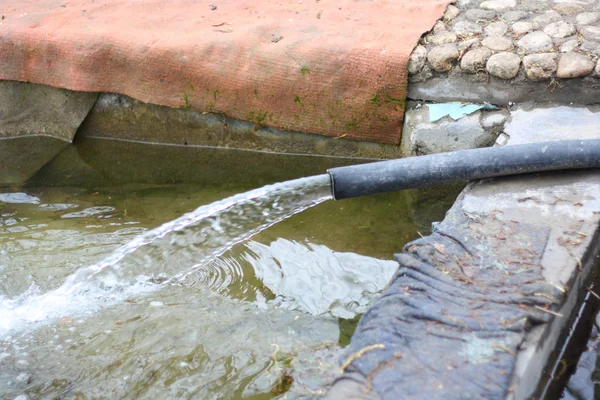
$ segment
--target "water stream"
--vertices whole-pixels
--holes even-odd
[[[67,278],[64,284],[52,291],[37,295],[35,286],[17,298],[9,299],[0,296],[0,336],[31,322],[51,321],[65,315],[76,315],[83,311],[89,313],[101,307],[109,307],[133,295],[155,291],[162,285],[172,283],[185,284],[189,281],[198,281],[198,275],[219,273],[218,267],[207,271],[210,262],[237,244],[259,233],[263,230],[295,214],[331,198],[328,175],[322,175],[270,185],[203,206],[159,227],[138,236],[112,253],[109,257],[98,263],[78,270]],[[95,212],[111,211],[111,208],[100,209],[96,208],[77,213],[65,213],[62,218],[93,216]],[[12,194],[12,202],[34,201],[25,194],[18,195]]]
[[[338,202],[330,201],[329,177],[321,175],[274,184],[270,182],[313,174],[350,161],[283,156],[188,148],[170,149],[165,161],[159,162],[164,150],[98,141],[77,143],[22,186],[0,189],[0,398],[135,398],[270,399],[284,395],[290,398],[317,393],[337,372],[337,352],[346,344],[359,317],[388,282],[398,266],[391,256],[405,243],[426,232],[432,221],[440,219],[456,193],[456,189],[432,203],[431,193],[393,193]]]

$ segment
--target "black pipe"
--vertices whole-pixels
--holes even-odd
[[[335,199],[343,199],[379,193],[415,188],[432,186],[455,181],[462,181],[545,171],[600,167],[600,138],[591,140],[575,140],[547,142],[467,150],[384,161],[367,164],[335,168],[328,170],[331,181],[332,194]]]

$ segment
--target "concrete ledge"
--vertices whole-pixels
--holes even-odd
[[[543,398],[553,378],[566,339],[564,333],[570,329],[584,298],[600,248],[600,176],[597,171],[573,171],[519,176],[472,183],[464,191],[431,236],[409,243],[397,258],[401,267],[388,288],[361,319],[351,343],[340,360],[344,374],[334,382],[326,398],[397,399],[436,399],[459,398],[486,399],[518,399]],[[598,136],[596,125],[600,120],[599,115],[585,108],[554,107],[543,110],[516,110],[503,130],[510,132],[509,144],[514,143],[583,137]],[[553,130],[541,132],[537,129],[546,119],[548,124],[555,124]],[[577,129],[567,129],[578,122]]]
[[[251,122],[232,119],[222,115],[167,107],[144,103],[123,95],[102,93],[78,132],[78,136],[132,140],[168,144],[234,148],[268,152],[382,159],[400,157],[400,147],[396,145],[344,140],[297,132],[282,131]]]
[[[409,81],[407,96],[410,99],[417,100],[443,102],[450,101],[459,101],[480,103],[484,101],[494,104],[506,104],[532,101],[559,102],[566,104],[572,103],[581,105],[598,103],[598,94],[600,90],[600,79],[590,77],[583,79],[561,80],[559,84],[551,85],[547,82],[532,82],[527,80],[522,76],[509,81],[492,77],[488,80],[478,76],[454,72],[446,76],[434,77],[423,82]]]

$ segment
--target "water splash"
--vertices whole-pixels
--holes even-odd
[[[320,175],[266,186],[200,207],[194,211],[139,236],[117,250],[101,262],[78,270],[67,278],[64,284],[52,291],[42,293],[34,286],[16,298],[0,298],[0,334],[69,315],[91,314],[102,308],[109,307],[132,297],[155,291],[167,283],[182,284],[188,276],[237,244],[250,238],[265,229],[293,215],[323,202],[331,198],[328,175]]]

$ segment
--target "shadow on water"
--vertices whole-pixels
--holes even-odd
[[[397,267],[391,257],[407,242],[429,232],[430,223],[441,219],[461,187],[453,186],[432,205],[428,191],[385,194],[337,202],[327,201],[296,215],[294,211],[319,203],[285,191],[262,202],[244,194],[240,207],[227,205],[227,214],[212,214],[192,223],[181,214],[210,210],[228,197],[279,181],[324,173],[327,168],[356,163],[353,159],[281,155],[256,152],[149,145],[87,138],[67,148],[23,185],[0,190],[0,244],[0,306],[15,305],[24,321],[39,321],[39,313],[48,308],[54,317],[36,325],[23,324],[19,333],[0,336],[0,396],[70,397],[229,398],[272,398],[289,390],[293,394],[317,392],[337,372],[337,350],[348,343],[360,315],[383,288]],[[72,291],[68,280],[81,274],[87,282]],[[89,285],[86,266],[92,266],[94,286]],[[33,299],[41,299],[38,307],[22,307]],[[6,314],[2,322],[6,324],[14,314]]]

